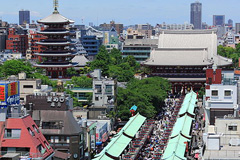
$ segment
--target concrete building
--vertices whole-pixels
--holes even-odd
[[[14,52],[11,50],[5,50],[1,52],[0,53],[0,57],[1,57],[0,61],[3,62],[8,61],[6,60],[21,59],[23,58],[23,54],[18,52]]]
[[[28,50],[28,37],[25,32],[20,32],[18,29],[14,28],[10,28],[8,31],[8,38],[6,42],[6,49],[11,50],[13,51],[11,52],[18,52],[23,54],[24,56],[26,53],[27,48]]]
[[[93,89],[91,88],[74,88],[70,90],[74,93],[74,97],[78,99],[78,101],[83,103],[84,105],[84,102],[88,102],[89,100],[90,95],[94,94],[93,93]]]
[[[90,61],[94,60],[94,58],[97,54],[99,51],[99,49],[102,43],[101,39],[100,41],[96,36],[82,35],[84,36],[81,36],[80,40],[83,46],[87,53],[87,57]]]
[[[115,80],[110,79],[101,77],[101,71],[102,70],[98,69],[96,70],[95,70],[91,73],[90,74],[93,79],[93,97],[92,101],[93,105],[88,108],[89,112],[89,118],[92,119],[108,119],[105,115],[111,111],[115,110],[116,102],[116,96],[117,84]]]
[[[112,27],[114,27],[118,33],[119,36],[123,31],[123,24],[118,24],[114,22],[116,21],[110,21],[110,23],[109,24],[103,23],[105,24],[100,24],[99,27],[103,29],[102,30],[108,31],[111,30]]]
[[[109,31],[103,31],[103,43],[102,43],[106,48],[108,51],[109,52],[114,48],[119,49],[120,44],[119,39],[119,37],[117,31],[116,32],[115,28],[111,27],[113,28]]]
[[[208,69],[206,75],[207,73],[207,75],[206,96],[204,106],[205,104],[206,118],[206,123],[212,125],[216,124],[215,123],[215,119],[218,118],[222,118],[225,116],[230,116],[234,117],[238,116],[238,112],[237,93],[237,82],[234,78],[234,72],[226,71],[223,72],[219,69]]]
[[[158,40],[156,39],[126,39],[123,44],[122,51],[122,57],[124,58],[128,56],[135,56],[133,57],[137,60],[135,61],[141,62],[147,60],[150,56],[151,51],[155,48],[157,48]]]
[[[240,34],[234,34],[234,40],[235,46],[240,43]]]
[[[19,12],[19,25],[28,24],[30,24],[30,11],[26,10],[22,10],[20,11]]]
[[[225,26],[225,15],[213,15],[213,26]]]
[[[229,27],[233,27],[233,20],[231,19],[228,20],[228,25]]]
[[[84,134],[82,129],[80,128],[71,111],[73,107],[73,99],[63,93],[57,93],[53,92],[53,93],[47,95],[43,94],[27,95],[26,106],[35,122],[39,127],[40,130],[46,138],[50,144],[55,150],[66,153],[70,153],[70,160],[78,159],[83,160],[85,155],[84,154]]]
[[[151,30],[154,28],[150,25],[152,24],[147,24],[149,23],[145,24],[136,24],[135,27],[136,30]]]
[[[0,52],[4,51],[6,48],[7,33],[7,28],[6,27],[2,27],[2,21],[0,21]]]
[[[190,18],[190,23],[194,25],[194,29],[202,29],[202,3],[201,3],[198,1],[194,2],[196,3],[191,3],[191,7]]]
[[[238,34],[240,33],[240,23],[236,23],[235,26],[235,33]]]
[[[162,24],[158,24],[155,29],[159,30],[157,31],[164,30],[192,30],[194,28],[193,24],[188,24],[190,23],[186,22],[183,24],[166,24],[164,21]]]
[[[215,121],[215,125],[213,126],[209,126],[207,132],[203,134],[203,139],[205,140],[206,148],[204,155],[204,159],[223,159],[234,160],[239,159],[240,139],[240,131],[239,127],[240,123],[240,119],[239,118],[235,118],[230,115],[227,115],[222,118],[216,118]]]
[[[54,151],[39,129],[36,124],[31,117],[31,116],[26,113],[26,109],[19,105],[19,81],[2,81],[0,84],[0,96],[1,100],[0,109],[0,159],[20,159],[24,158],[41,159],[49,160],[52,159]]]
[[[148,30],[136,29],[137,30],[130,28],[128,28],[127,31],[127,37],[126,35],[125,39],[148,39],[155,34],[154,30],[150,29],[152,30]]]

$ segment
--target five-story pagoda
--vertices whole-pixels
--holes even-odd
[[[71,43],[67,38],[70,33],[66,26],[72,23],[74,23],[75,22],[71,20],[66,18],[60,14],[59,13],[57,9],[58,5],[58,0],[54,0],[54,12],[49,16],[43,19],[39,20],[38,19],[38,23],[44,24],[46,26],[45,29],[37,33],[45,35],[48,38],[36,43],[39,45],[46,46],[46,50],[40,53],[35,53],[36,56],[40,56],[41,61],[40,64],[37,64],[34,66],[46,69],[46,75],[50,78],[55,78],[59,79],[64,78],[68,78],[66,72],[67,68],[73,67],[74,65],[71,61],[75,54],[71,52],[70,47],[69,47]]]

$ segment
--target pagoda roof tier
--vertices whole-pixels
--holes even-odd
[[[75,56],[75,53],[71,53],[69,52],[67,53],[34,53],[35,55],[40,56]]]
[[[58,13],[54,13],[50,15],[45,18],[41,19],[37,21],[38,23],[47,24],[62,24],[60,23],[65,24],[74,23],[74,21],[67,18],[63,16],[57,12]]]
[[[38,31],[37,33],[45,35],[58,35],[63,34],[63,35],[71,33],[68,31]]]
[[[51,50],[43,51],[40,53],[68,53],[70,51],[68,50],[64,49],[66,50]]]
[[[34,66],[42,68],[47,68],[51,67],[60,68],[68,68],[73,67],[77,65],[76,63],[69,63],[67,64],[34,64]]]
[[[55,46],[53,45],[59,46],[63,45],[64,46],[72,44],[69,42],[37,42],[35,43],[39,45],[50,46]]]

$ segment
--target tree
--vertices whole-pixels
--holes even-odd
[[[100,51],[97,55],[95,60],[94,61],[90,63],[91,70],[96,69],[101,69],[102,71],[102,75],[105,76],[111,77],[118,80],[120,82],[127,82],[133,79],[135,73],[140,67],[139,63],[137,63],[133,56],[129,56],[123,59],[121,53],[118,49],[112,49],[110,53],[108,53],[105,47],[102,47],[101,46]]]
[[[70,68],[68,68],[67,71],[67,75],[72,76],[77,75],[78,74],[76,70],[72,67]]]
[[[81,76],[79,77],[73,76],[70,81],[67,81],[65,85],[69,84],[73,84],[74,87],[81,88],[92,88],[92,79],[87,77],[88,76]]]
[[[96,54],[96,59],[94,61],[90,62],[90,66],[91,70],[97,69],[101,69],[103,77],[104,76],[108,76],[108,72],[109,68],[110,58],[108,53],[105,47],[106,46],[101,46],[97,55]]]
[[[112,65],[118,65],[122,63],[123,61],[123,60],[120,50],[119,50],[115,48],[113,48],[109,54],[110,54],[110,60]]]
[[[1,67],[1,71],[5,77],[12,75],[17,75],[18,73],[25,72],[28,78],[32,78],[33,74],[32,74],[35,70],[37,68],[32,67],[30,63],[28,62],[26,62],[22,60],[11,60],[4,62],[4,63]]]
[[[167,93],[170,89],[170,85],[168,81],[165,79],[158,77],[153,77],[145,79],[142,80],[138,80],[134,79],[129,82],[126,89],[120,88],[118,89],[117,102],[117,111],[118,117],[123,118],[121,119],[127,120],[130,116],[131,115],[129,110],[131,106],[135,105],[139,107],[138,108],[137,112],[149,118],[153,118],[161,109],[161,107],[164,103],[164,99],[167,97]]]
[[[235,49],[231,47],[227,47],[221,46],[223,45],[218,46],[218,54],[224,57],[231,58],[233,63],[233,67],[238,67],[238,61],[240,54],[240,45],[239,43],[236,47],[236,49]]]

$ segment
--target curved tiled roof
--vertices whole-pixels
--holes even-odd
[[[36,22],[46,24],[59,23],[74,23],[74,21],[67,18],[58,13],[54,13],[50,15],[45,18],[41,19]]]

